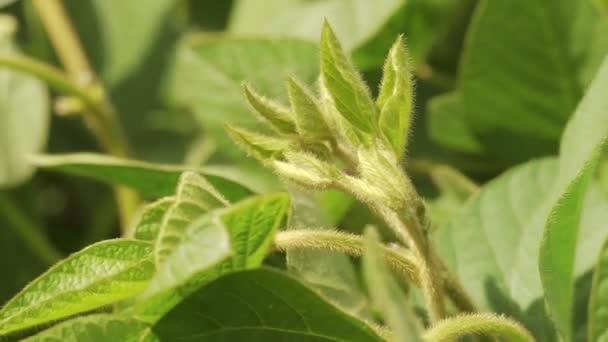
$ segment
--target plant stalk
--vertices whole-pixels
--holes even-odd
[[[353,257],[361,257],[365,253],[363,240],[361,236],[337,231],[333,231],[309,229],[297,229],[299,230],[282,231],[276,234],[273,243],[273,248],[278,251],[297,250],[307,250],[311,249],[320,250],[327,250],[346,254]],[[410,282],[419,287],[421,283],[420,274],[420,266],[417,258],[409,251],[405,249],[394,249],[383,245],[382,248],[388,265],[394,271],[404,280]],[[441,272],[443,290],[458,309],[462,312],[472,312],[476,311],[476,307],[457,281],[448,272]]]
[[[62,254],[54,247],[40,231],[33,222],[30,221],[25,213],[11,201],[7,194],[0,192],[0,216],[8,223],[6,228],[12,228],[13,232],[29,247],[32,253],[38,256],[40,260],[48,266],[52,265],[57,261],[62,258]]]
[[[364,242],[361,236],[337,231],[306,229],[298,229],[296,230],[282,231],[276,234],[273,243],[273,248],[278,251],[297,250],[307,250],[311,249],[322,250],[327,250],[346,254],[355,257],[361,257],[365,254]],[[415,284],[420,284],[419,273],[419,266],[413,255],[408,251],[403,249],[399,250],[389,248],[383,245],[382,248],[387,264],[403,278]]]
[[[466,336],[497,336],[505,339],[505,341],[520,342],[533,342],[534,338],[521,324],[505,317],[492,314],[470,314],[457,316],[453,318],[443,320],[430,329],[425,332],[423,336],[424,341],[433,342],[444,342],[455,341]]]
[[[71,22],[65,10],[61,0],[32,0],[33,6],[38,13],[58,56],[70,77],[82,91],[88,95],[80,98],[85,98],[88,110],[84,111],[85,121],[100,143],[107,152],[115,156],[128,157],[128,145],[127,140],[113,107],[107,98],[106,93],[101,83],[97,81],[95,74],[83,49]],[[118,208],[120,215],[121,227],[123,234],[127,233],[130,219],[138,205],[138,197],[132,190],[122,187],[115,187],[114,190]]]

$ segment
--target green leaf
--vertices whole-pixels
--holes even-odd
[[[277,132],[289,134],[290,133],[295,133],[295,128],[293,115],[288,111],[290,110],[257,93],[246,83],[243,87],[246,97],[250,104],[260,116],[270,124]]]
[[[24,342],[78,342],[82,341],[93,342],[121,341],[122,342],[144,342],[146,337],[150,338],[151,333],[148,326],[144,323],[138,320],[131,318],[108,314],[97,314],[93,315],[80,317],[64,322],[24,340]]]
[[[320,34],[320,26],[324,18],[335,24],[336,31],[344,38],[343,44],[349,50],[359,46],[370,40],[384,29],[386,23],[402,6],[407,1],[399,0],[384,0],[372,4],[364,0],[336,0],[312,2],[304,0],[270,0],[265,2],[265,6],[261,8],[255,0],[240,0],[236,4],[232,14],[229,27],[232,32],[244,34],[256,33],[261,34],[271,34],[301,37],[315,42]]]
[[[153,326],[153,332],[162,339],[190,341],[214,340],[235,341],[242,340],[253,341],[287,340],[292,341],[383,341],[368,325],[345,314],[325,301],[317,294],[294,279],[276,271],[263,269],[235,273],[223,277],[198,290],[178,305]]]
[[[0,312],[0,335],[73,315],[134,296],[143,290],[155,271],[152,256],[152,246],[149,242],[119,239],[100,242],[90,246],[74,254],[52,267],[44,274],[27,286],[4,306]]]
[[[31,76],[2,67],[0,71],[0,179],[0,189],[15,186],[27,180],[34,173],[34,168],[27,159],[28,155],[41,152],[45,148],[48,133],[50,108],[48,90],[42,82]],[[7,46],[6,37],[0,37],[0,49],[2,53],[7,53]]]
[[[547,305],[553,320],[564,339],[569,339],[572,332],[571,322],[574,293],[574,273],[576,250],[576,241],[579,231],[583,201],[589,183],[599,161],[603,148],[608,145],[608,100],[605,95],[605,90],[608,85],[608,57],[604,63],[565,130],[560,148],[559,175],[558,181],[554,188],[554,193],[558,195],[552,202],[552,207],[547,220],[540,254],[539,265]]]
[[[266,0],[262,8],[256,0],[240,0],[235,3],[229,23],[230,31],[241,34],[254,34],[299,37],[316,42],[321,32],[321,24],[325,18],[332,24],[346,49],[352,51],[355,64],[361,68],[370,70],[381,66],[385,58],[385,54],[398,34],[405,34],[415,64],[423,63],[438,36],[446,32],[449,24],[453,21],[454,13],[463,7],[463,1],[441,0],[383,0],[372,2],[364,0],[327,0],[319,1],[297,0]]]
[[[380,87],[380,91],[377,100],[377,104],[380,110],[379,126],[381,131],[388,140],[393,149],[398,156],[402,156],[406,147],[410,124],[413,105],[413,86],[407,59],[408,58],[402,37],[399,37],[390,50],[383,69],[383,78]]]
[[[175,202],[175,198],[171,197],[167,197],[159,200],[144,207],[134,227],[134,238],[147,241],[155,241],[159,233],[162,223],[164,215]]]
[[[181,45],[178,51],[175,74],[171,82],[169,98],[176,104],[191,109],[207,133],[217,140],[218,146],[222,146],[222,153],[235,157],[242,157],[242,153],[235,148],[230,148],[232,145],[224,129],[225,124],[238,125],[247,129],[258,130],[261,126],[259,120],[253,115],[245,97],[242,93],[241,83],[246,81],[254,85],[259,92],[279,102],[286,102],[287,95],[283,86],[284,75],[295,75],[306,84],[312,84],[318,76],[318,50],[315,43],[294,39],[275,39],[226,37],[219,39],[192,39]]]
[[[593,282],[589,304],[587,341],[605,341],[608,337],[608,293],[607,289],[608,279],[608,239],[601,250],[595,269],[593,277]]]
[[[554,198],[552,191],[558,179],[558,162],[554,159],[541,159],[532,161],[512,169],[488,183],[477,192],[448,224],[439,228],[435,236],[439,253],[462,282],[467,291],[482,309],[506,314],[524,323],[534,334],[539,341],[552,341],[556,339],[544,310],[543,290],[537,265],[537,260],[545,222]],[[608,237],[608,227],[604,223],[608,218],[608,202],[597,188],[591,187],[584,201],[581,227],[578,233],[575,277],[579,278],[591,269],[602,242]]]
[[[94,69],[99,72],[100,78],[110,91],[112,99],[117,106],[129,131],[142,130],[142,111],[157,109],[157,95],[161,88],[163,77],[168,69],[182,25],[177,14],[178,5],[172,0],[160,0],[150,4],[145,0],[122,1],[118,0],[94,0],[89,2],[75,1],[65,1],[68,13]]]
[[[284,138],[269,136],[239,128],[230,125],[226,125],[226,129],[234,141],[251,156],[262,162],[265,162],[279,155],[290,148],[292,145],[291,141]]]
[[[173,252],[183,239],[183,235],[187,228],[191,223],[211,210],[228,205],[229,203],[207,180],[195,172],[185,172],[180,179],[173,204],[168,208],[161,224],[155,246],[155,262],[157,266],[160,266],[168,255]]]
[[[284,192],[253,197],[227,208],[214,211],[193,222],[182,235],[181,241],[167,257],[141,298],[137,308],[138,314],[143,318],[153,321],[198,287],[226,273],[260,266],[267,253],[275,233],[283,221],[289,205],[289,199]],[[221,261],[229,254],[231,258]]]
[[[232,253],[229,234],[224,227],[213,219],[213,215],[209,213],[192,222],[181,235],[181,242],[174,247],[171,253],[166,256],[162,264],[157,267],[157,272],[139,299],[145,303],[145,311],[140,311],[147,316],[157,312],[151,310],[162,310],[178,303],[187,291],[186,286],[193,287],[200,277],[206,273]]]
[[[462,95],[457,92],[454,92],[434,97],[428,103],[428,109],[427,113],[428,121],[428,134],[433,141],[444,146],[458,151],[470,153],[479,154],[483,152],[483,147],[474,134],[472,129],[467,121]]]
[[[290,76],[287,80],[287,87],[290,101],[294,114],[298,133],[304,138],[313,141],[322,140],[331,137],[331,133],[321,109],[311,92],[295,79]]]
[[[324,86],[327,90],[332,102],[342,117],[363,134],[371,135],[376,132],[378,114],[369,90],[361,77],[345,53],[330,26],[329,23],[325,22],[321,36],[320,48],[321,52],[321,73]]]
[[[288,250],[286,254],[288,271],[301,278],[304,282],[318,291],[327,299],[342,309],[355,315],[367,317],[367,301],[358,283],[354,267],[348,257],[337,252],[322,250]],[[307,229],[332,229],[330,225],[314,195],[303,191],[290,185],[289,190],[292,200],[292,212],[288,226],[288,230]]]
[[[185,171],[197,171],[201,174],[230,201],[237,201],[251,194],[251,190],[239,184],[238,177],[223,176],[227,173],[211,168],[207,171],[205,168],[195,169],[180,166],[150,163],[91,153],[75,153],[60,155],[39,155],[32,158],[33,162],[40,167],[63,172],[74,175],[91,178],[110,184],[125,185],[134,188],[147,197],[160,197],[174,194],[180,175]]]
[[[601,18],[590,1],[549,0],[523,1],[498,1],[482,0],[479,4],[470,27],[461,66],[461,88],[467,123],[489,154],[499,156],[508,161],[523,161],[535,156],[553,154],[558,140],[568,119],[608,49],[608,40],[605,33],[608,28],[608,18]]]
[[[428,170],[430,178],[439,191],[439,194],[434,198],[425,201],[431,221],[438,226],[442,226],[446,224],[459,213],[469,198],[479,190],[478,185],[457,170],[447,165],[437,164],[439,165],[430,165]]]
[[[392,331],[392,341],[410,342],[421,341],[421,328],[409,306],[408,301],[405,295],[399,285],[389,271],[385,261],[384,253],[380,248],[380,241],[377,232],[372,228],[368,228],[365,233],[365,254],[363,258],[363,269],[366,282],[374,304],[383,314],[384,319]]]

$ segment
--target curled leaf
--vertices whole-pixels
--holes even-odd
[[[362,133],[372,135],[376,130],[376,123],[379,115],[373,102],[368,88],[350,60],[345,53],[329,24],[325,21],[321,37],[320,47],[321,53],[321,72],[323,83],[340,115]]]
[[[249,154],[260,161],[265,162],[282,152],[289,149],[291,146],[291,142],[285,139],[282,139],[265,135],[229,125],[225,125],[226,129],[235,142],[239,145]]]
[[[260,116],[263,119],[269,123],[277,132],[290,134],[296,132],[295,125],[292,115],[287,108],[257,93],[252,87],[245,83],[243,85],[243,89],[247,99],[250,104]]]
[[[305,187],[314,188],[320,188],[324,189],[333,184],[334,180],[339,176],[340,172],[336,167],[319,159],[310,153],[300,152],[289,152],[285,154],[286,162],[276,161],[273,164],[274,168],[278,174]]]
[[[287,80],[287,87],[290,100],[294,114],[298,133],[303,137],[312,140],[321,140],[330,137],[331,133],[320,107],[310,91],[290,76]]]
[[[383,71],[383,77],[377,102],[380,111],[379,126],[382,133],[394,150],[397,155],[401,157],[406,147],[408,133],[410,125],[410,119],[413,102],[413,92],[412,81],[407,61],[407,54],[401,35],[393,45],[386,60]]]

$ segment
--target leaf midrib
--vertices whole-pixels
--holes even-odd
[[[90,288],[98,285],[118,275],[140,267],[147,262],[153,263],[149,256],[148,258],[141,260],[134,264],[126,268],[122,268],[115,273],[99,278],[94,282],[92,282],[83,287],[68,290],[64,290],[57,292],[52,296],[38,302],[33,305],[29,305],[18,310],[14,313],[0,321],[0,325],[11,327],[10,326],[11,321],[27,312],[35,310],[49,302],[51,302],[59,297],[62,297],[71,293],[85,292]],[[0,329],[0,332],[9,332],[13,330],[9,329],[3,328],[5,329]],[[145,282],[141,280],[136,281],[130,281],[133,282]],[[32,323],[27,325],[28,327],[37,323]],[[63,315],[59,315],[58,317],[63,317]],[[118,299],[121,296],[117,296]],[[33,321],[36,321],[35,317]]]

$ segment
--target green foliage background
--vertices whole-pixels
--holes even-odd
[[[318,292],[349,313],[370,320],[373,316],[363,284],[385,284],[395,299],[404,296],[391,279],[369,276],[379,255],[372,254],[355,268],[348,257],[329,251],[296,251],[286,259],[263,259],[271,243],[263,239],[237,256],[226,257],[253,221],[271,236],[281,225],[288,201],[275,192],[287,186],[239,149],[226,132],[225,123],[268,133],[243,96],[242,81],[250,82],[259,93],[287,104],[286,77],[293,76],[309,87],[318,82],[320,39],[325,17],[376,96],[386,55],[399,34],[404,34],[415,85],[406,166],[436,225],[432,235],[439,252],[482,310],[505,314],[522,323],[540,341],[570,340],[599,341],[608,337],[605,309],[606,246],[594,281],[593,271],[608,233],[608,171],[604,152],[595,151],[608,134],[608,63],[608,10],[605,1],[579,0],[125,0],[65,0],[66,9],[94,69],[114,106],[129,142],[131,163],[98,154],[102,150],[78,113],[59,115],[61,94],[30,75],[0,66],[0,303],[4,303],[60,259],[96,242],[121,237],[119,217],[110,183],[125,185],[137,190],[145,203],[156,203],[148,226],[136,229],[139,240],[110,240],[91,247],[102,264],[97,271],[85,258],[60,267],[83,268],[92,273],[107,271],[112,283],[88,284],[85,273],[72,280],[82,288],[107,294],[116,303],[133,294],[119,290],[122,286],[151,300],[132,309],[147,317],[168,311],[166,304],[193,293],[193,302],[181,302],[152,329],[159,338],[201,334],[207,329],[181,320],[194,309],[205,308],[200,314],[221,317],[222,325],[257,324],[253,317],[228,318],[229,312],[246,311],[239,303],[258,300],[279,301],[274,296],[262,300],[240,282],[254,281],[276,293],[305,298],[284,309],[284,321],[270,321],[268,326],[293,330],[300,339],[321,335],[343,340],[381,340],[376,331],[324,302]],[[293,227],[336,227],[359,234],[369,222],[382,226],[367,208],[342,192],[326,191],[316,197],[290,188]],[[30,0],[2,3],[0,54],[14,51],[59,67],[61,63]],[[79,331],[90,329],[97,340],[127,340],[143,336],[129,331],[144,323],[119,319],[94,305],[85,304],[77,310],[97,310],[94,315],[74,323],[78,328],[59,325],[48,331],[48,337],[79,339]],[[197,219],[203,212],[223,207],[222,229],[209,229],[216,218],[199,218],[188,243],[175,242],[172,233],[157,236],[157,218],[172,210]],[[196,290],[187,287],[195,276],[220,274],[227,269],[240,271]],[[167,280],[153,275],[154,261],[167,257],[165,266],[188,274]],[[40,297],[28,317],[34,325],[51,316]],[[296,278],[305,280],[315,291],[270,269],[248,270],[264,264],[289,269]],[[414,317],[422,311],[419,294],[413,293],[402,315]],[[206,255],[196,254],[204,238],[226,242]],[[376,289],[369,292],[376,305],[391,311],[391,303]],[[560,228],[569,218],[581,216],[574,229]],[[106,250],[123,252],[127,261],[113,260]],[[401,327],[399,336],[411,336],[419,327]],[[5,307],[0,322],[10,327],[12,317]],[[209,187],[220,189],[221,194],[188,192]],[[187,226],[172,221],[170,231],[184,232]],[[382,241],[395,240],[387,230],[380,229]],[[593,282],[596,303],[587,308]],[[186,208],[190,200],[205,204],[198,209]],[[10,15],[19,24],[12,37]],[[158,256],[158,244],[173,254]],[[242,299],[229,301],[232,292],[241,293]],[[298,317],[311,324],[304,330],[297,321]],[[250,194],[271,193],[240,202]],[[227,335],[223,338],[237,340],[247,335]],[[172,200],[153,202],[160,197],[173,195]],[[366,234],[370,247],[378,237]],[[134,267],[138,274],[122,279]],[[338,322],[332,328],[323,319]],[[97,332],[91,325],[107,326]],[[277,337],[269,333],[258,339]]]

